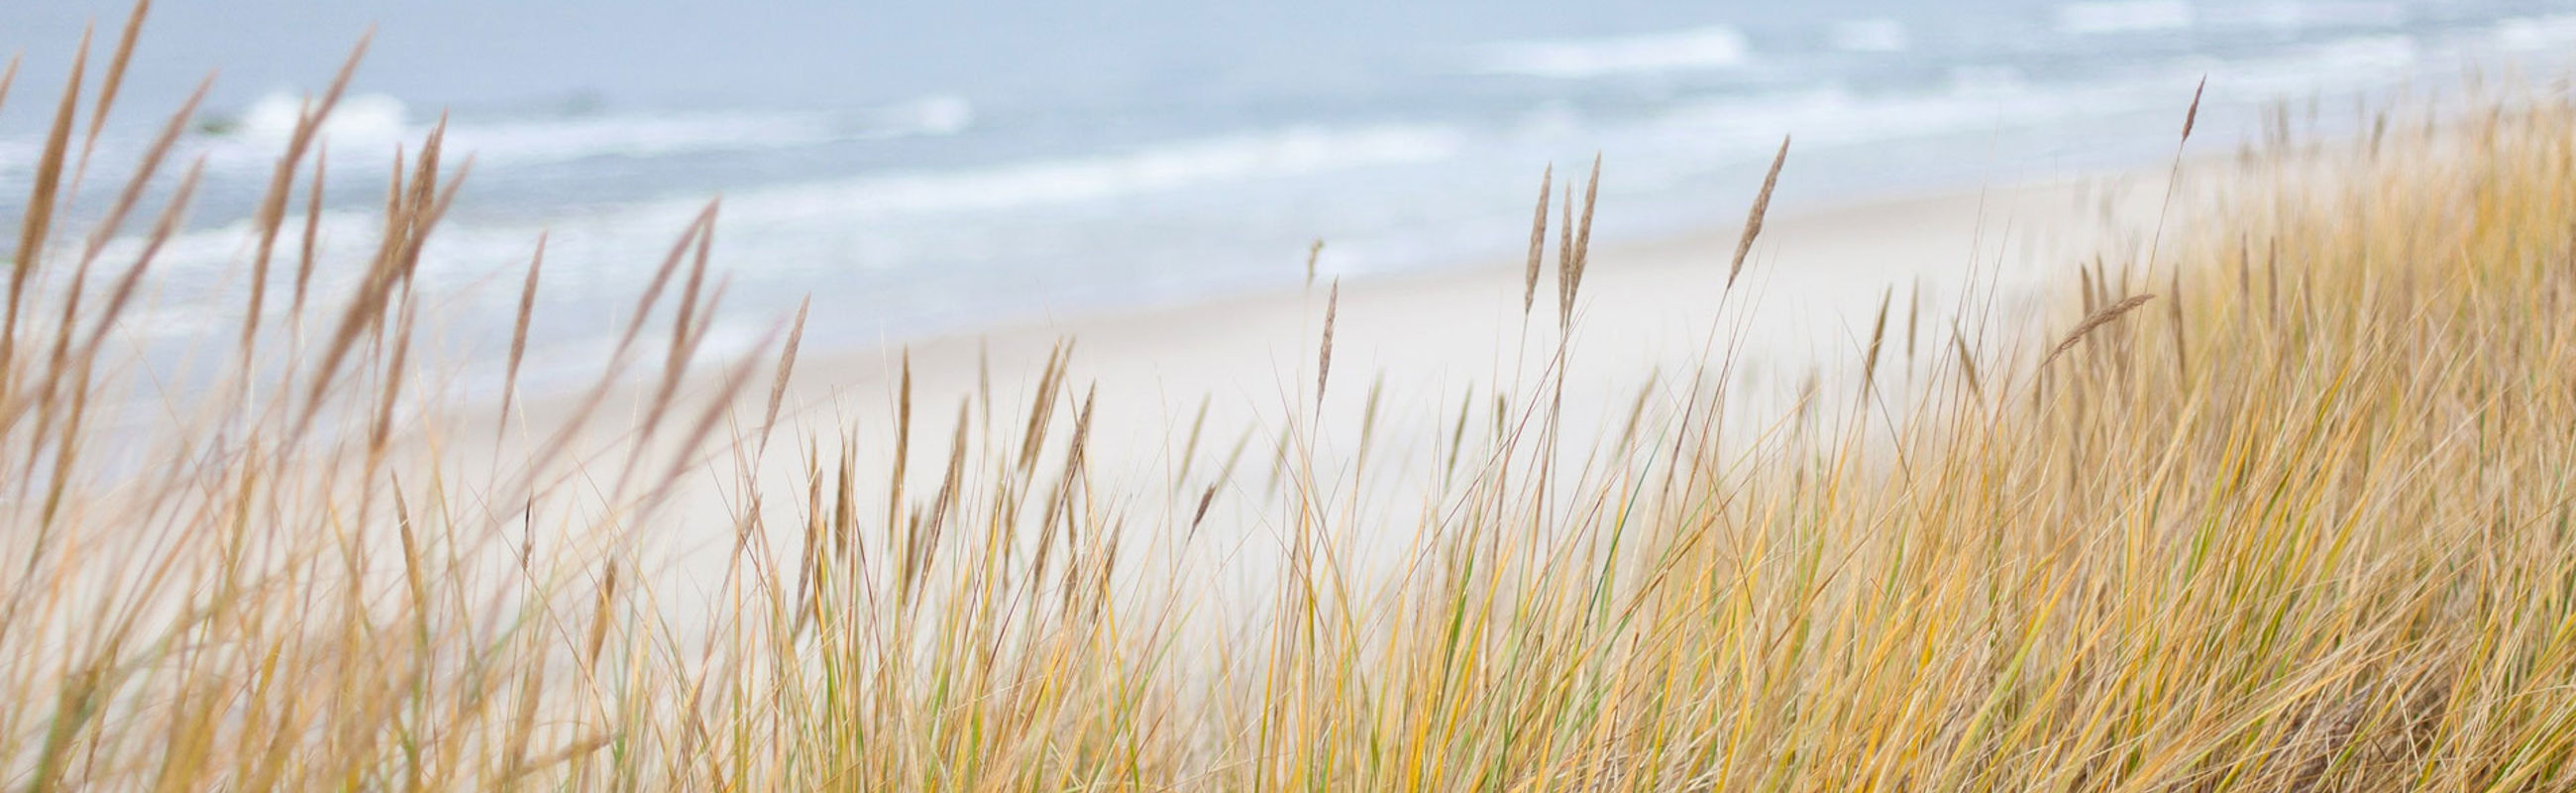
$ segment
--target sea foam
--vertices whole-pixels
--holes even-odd
[[[2097,2],[2079,2],[2058,6],[2055,15],[2056,32],[2068,35],[2091,35],[2167,31],[2191,28],[2197,19],[2195,6],[2181,0],[2105,0]]]
[[[1675,32],[1587,39],[1500,42],[1478,46],[1474,67],[1477,72],[1561,79],[1577,79],[1736,67],[1749,62],[1751,50],[1747,39],[1733,27],[1713,26]]]

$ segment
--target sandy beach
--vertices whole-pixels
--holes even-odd
[[[1085,401],[1090,404],[1081,508],[1122,521],[1133,549],[1250,593],[1262,591],[1258,576],[1210,571],[1267,569],[1298,509],[1277,464],[1304,471],[1341,501],[1308,505],[1354,527],[1408,527],[1459,464],[1477,466],[1477,439],[1522,428],[1533,399],[1563,400],[1559,461],[1584,466],[1627,430],[1652,436],[1694,398],[1724,383],[1734,411],[1722,433],[1763,433],[1786,414],[1804,388],[1845,386],[1861,365],[1881,301],[1890,303],[1880,387],[1901,394],[1907,373],[1946,352],[1954,325],[1974,338],[2029,330],[2041,286],[2068,283],[2075,268],[2115,245],[2138,246],[2156,218],[2163,176],[2107,175],[1869,200],[1771,216],[1732,290],[1726,278],[1740,220],[1665,239],[1595,246],[1578,292],[1573,331],[1559,356],[1555,238],[1528,313],[1525,262],[1484,262],[1432,274],[1339,282],[1329,374],[1316,407],[1322,331],[1336,284],[1123,314],[1069,316],[872,349],[801,351],[768,454],[758,462],[763,503],[796,504],[809,462],[851,461],[860,515],[884,515],[896,452],[904,359],[910,357],[912,413],[903,500],[917,510],[936,496],[959,417],[981,433],[1010,434],[1024,424],[1049,358],[1061,345],[1071,349],[1038,479],[1055,480]],[[669,561],[670,583],[708,595],[728,565],[734,511],[751,502],[738,485],[750,442],[719,449],[673,490],[641,557]],[[773,370],[759,364],[721,431],[756,436]],[[1351,568],[1379,570],[1409,541],[1362,541],[1345,550]],[[612,395],[606,415],[628,419],[649,410],[650,388]],[[617,450],[626,430],[604,420],[589,431],[584,447]],[[772,546],[792,553],[802,519],[772,516]],[[545,427],[571,400],[536,399],[528,426]],[[1565,387],[1533,393],[1556,360],[1566,367]],[[687,390],[704,396],[720,377],[707,365]],[[1210,555],[1239,564],[1200,565]]]

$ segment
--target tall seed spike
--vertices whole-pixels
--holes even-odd
[[[1729,269],[1727,288],[1731,288],[1740,275],[1751,248],[1758,237],[1791,143],[1791,137],[1785,136],[1765,177],[1762,187],[1753,204]]]
[[[699,299],[709,267],[714,229],[711,225],[700,231],[697,236],[688,271],[679,299],[676,303],[671,332],[672,340],[667,350],[666,370],[676,371],[686,364],[686,341],[693,336],[698,322]]]
[[[1553,167],[1551,163],[1544,171],[1532,224],[1527,263],[1524,308],[1525,315],[1534,307],[1535,289],[1542,270],[1545,248],[1549,202],[1553,187],[1552,177]]]
[[[2043,359],[2040,366],[2043,370],[2056,358],[2083,340],[2088,334],[2117,319],[2128,312],[2156,297],[2152,294],[2143,294],[2124,299],[2093,313],[2077,324]]]
[[[1954,348],[1972,398],[1983,399],[1981,382],[1975,365],[1973,353],[1966,344],[1962,333],[1954,321],[1953,334]]]
[[[1597,153],[1587,182],[1581,219],[1576,235],[1575,252],[1569,284],[1569,299],[1578,294],[1582,279],[1588,267],[1588,255],[1602,163],[1602,156]]]
[[[913,381],[908,347],[901,352],[895,451],[889,486],[887,524],[889,532],[896,524],[904,493],[908,467],[909,437],[911,425]]]
[[[0,378],[7,378],[6,370],[14,356],[17,329],[25,285],[40,261],[40,254],[54,218],[64,160],[83,82],[91,32],[85,28],[56,113],[36,168],[33,188],[26,207],[13,269],[10,277],[5,317],[0,317]]]
[[[372,39],[372,29],[354,46],[317,105],[301,115],[289,139],[287,149],[272,170],[270,183],[260,202],[253,220],[257,238],[252,270],[250,300],[242,333],[245,355],[262,313],[269,266],[277,235],[282,224],[296,170],[304,154],[343,94]],[[422,172],[434,185],[437,142],[444,128],[445,118],[443,114],[438,129],[432,132],[422,154]],[[414,221],[422,225],[410,237],[425,235],[428,221],[415,213]]]
[[[523,283],[506,370],[505,381],[497,426],[506,429],[510,408],[515,397],[516,383],[524,357],[528,335],[541,274],[547,235],[541,231]]]
[[[1906,347],[1906,355],[1909,366],[1914,359],[1921,307],[1921,280],[1918,276],[1914,281],[1909,296],[1909,308],[1907,322]]]
[[[810,296],[801,301],[782,351],[764,414],[756,458],[765,453],[765,446],[775,425],[791,376],[800,344],[802,332],[810,306]]]
[[[1321,337],[1316,398],[1319,414],[1328,383],[1338,303],[1338,278],[1331,284],[1331,291],[1328,297],[1327,311]]]
[[[1204,520],[1218,491],[1218,484],[1210,484],[1205,489],[1199,500],[1191,521],[1189,529],[1192,536]]]
[[[327,141],[317,141],[315,166],[308,189],[305,222],[302,234],[297,272],[291,299],[290,315],[300,338],[304,311],[316,259],[316,250],[328,159]]]
[[[1880,355],[1885,334],[1892,297],[1892,284],[1883,291],[1881,304],[1878,309],[1873,332],[1865,354],[1862,395],[1865,400],[1874,384],[1875,371]]]
[[[2208,78],[2205,74],[2196,86],[2194,96],[2186,115],[2186,119],[2182,129],[2180,139],[2187,142],[2192,133],[2196,123],[2196,119]]]
[[[150,0],[137,0],[122,31],[118,45],[110,60],[94,104],[87,131],[72,181],[75,191],[80,184],[100,133],[119,92],[124,75],[150,7]]]
[[[2167,303],[2172,332],[2177,372],[2177,386],[2187,385],[2189,378],[2189,363],[2186,332],[2186,319],[2183,312],[2179,279],[2180,275],[2178,270],[2172,275],[2168,293],[2171,297]]]
[[[1177,493],[1185,485],[1194,463],[1196,448],[1199,442],[1212,400],[1212,395],[1203,394],[1178,457],[1178,466],[1172,482],[1173,493]]]
[[[1575,257],[1573,235],[1573,203],[1572,184],[1570,179],[1561,189],[1563,194],[1560,209],[1558,268],[1557,282],[1560,308],[1561,324],[1570,316],[1571,298],[1571,274]]]

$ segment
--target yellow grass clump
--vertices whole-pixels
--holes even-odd
[[[933,454],[915,454],[909,368],[892,440],[780,436],[802,463],[791,482],[761,479],[804,320],[782,322],[763,350],[701,378],[690,373],[724,284],[708,281],[715,206],[688,227],[643,292],[604,372],[526,441],[487,448],[455,431],[462,409],[423,396],[415,267],[463,178],[432,132],[392,177],[381,242],[350,293],[307,301],[323,152],[317,131],[348,73],[312,105],[258,208],[242,334],[210,387],[135,420],[118,406],[152,375],[121,352],[119,329],[186,208],[200,171],[161,162],[195,110],[191,100],[85,238],[65,239],[89,144],[75,130],[97,134],[134,41],[139,11],[96,87],[74,68],[26,191],[0,354],[0,703],[0,780],[12,789],[1337,790],[2565,790],[2576,779],[2576,105],[2518,98],[2420,133],[2374,131],[2368,145],[2283,147],[2209,172],[2235,184],[2211,211],[2180,214],[2166,254],[2092,269],[2052,335],[2029,339],[1964,325],[1896,361],[1883,301],[1862,380],[1895,365],[1926,373],[1892,396],[1866,384],[1848,405],[1820,395],[1792,416],[1734,416],[1713,387],[1666,411],[1641,396],[1625,431],[1587,466],[1562,464],[1547,376],[1497,400],[1486,434],[1458,407],[1445,484],[1406,527],[1340,510],[1293,429],[1275,440],[1288,470],[1277,522],[1292,529],[1273,591],[1242,630],[1212,630],[1175,579],[1137,574],[1122,537],[1187,539],[1233,482],[1249,437],[1190,463],[1215,479],[1123,498],[1176,505],[1162,520],[1091,491],[1092,405],[1061,346],[1025,401],[984,386],[955,411],[923,410]],[[683,475],[713,465],[735,477],[726,578],[710,593],[658,589],[637,538],[666,528]],[[1579,221],[1560,198],[1560,321],[1570,323],[1588,248],[1597,162]],[[608,393],[635,374],[647,406],[606,455],[584,444]],[[1420,537],[1387,580],[1353,579],[1340,557],[1351,538]],[[266,299],[276,237],[301,232],[292,301]],[[528,263],[505,381],[517,383],[541,259]],[[1533,309],[1553,175],[1543,176],[1524,304]],[[633,372],[650,329],[668,325],[659,370]],[[860,454],[895,460],[892,482],[859,482]],[[166,202],[137,238],[125,223],[147,194]],[[1318,340],[1316,399],[1329,383],[1330,313]],[[1720,441],[1726,422],[1770,427],[1749,443]],[[287,215],[309,167],[304,229]]]

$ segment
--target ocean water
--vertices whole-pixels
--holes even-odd
[[[2255,131],[2259,110],[2287,101],[2325,130],[2355,124],[2359,107],[2458,92],[2468,72],[2557,75],[2576,50],[2576,3],[2462,0],[2002,0],[1761,3],[1316,0],[1298,3],[1114,0],[1083,4],[766,2],[752,5],[615,0],[308,3],[286,0],[164,0],[92,164],[79,212],[93,212],[160,122],[210,68],[223,70],[181,157],[204,157],[208,176],[187,232],[161,255],[162,290],[135,326],[145,336],[189,340],[231,322],[246,284],[246,223],[300,105],[373,22],[372,50],[329,125],[320,296],[343,294],[372,243],[391,157],[445,117],[450,152],[475,158],[465,191],[428,252],[422,280],[442,297],[433,319],[488,351],[505,342],[519,272],[542,231],[549,239],[533,361],[592,363],[671,242],[706,201],[723,198],[714,251],[728,288],[715,350],[748,344],[806,295],[816,300],[809,344],[874,345],[1053,316],[1170,304],[1297,284],[1310,240],[1326,241],[1320,269],[1342,278],[1425,271],[1516,255],[1543,166],[1568,177],[1603,157],[1599,234],[1612,241],[1736,223],[1782,135],[1798,139],[1780,190],[1785,210],[1876,194],[1946,189],[2164,161],[2197,81],[2210,78],[2198,146],[2221,152]],[[27,59],[0,119],[0,186],[23,184],[80,26],[95,17],[109,47],[124,3],[18,0],[0,5],[0,51]],[[0,220],[12,240],[25,197],[0,193]]]

